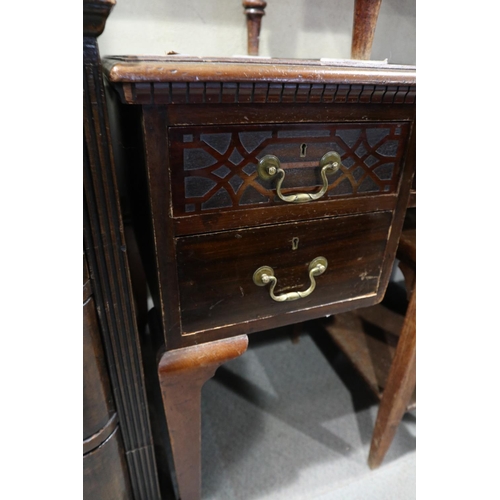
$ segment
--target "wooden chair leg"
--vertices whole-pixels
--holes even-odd
[[[402,417],[405,412],[416,385],[416,286],[411,295],[409,304],[402,330],[388,377],[387,383],[382,396],[372,439],[368,462],[371,469],[377,468],[381,463],[392,441]]]
[[[179,495],[182,500],[199,500],[201,496],[201,416],[200,412],[201,396],[201,390],[204,383],[212,377],[219,366],[229,360],[237,357],[246,351],[248,344],[248,339],[246,335],[235,337],[165,352],[159,362],[158,371],[164,407],[171,444]]]
[[[351,52],[351,59],[357,59],[366,60],[370,59],[373,41],[379,13],[382,0],[355,0],[354,13],[353,30]]]

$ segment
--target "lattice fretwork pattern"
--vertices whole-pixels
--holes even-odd
[[[286,174],[282,190],[284,193],[316,191],[321,184],[319,160],[327,151],[337,151],[342,157],[342,167],[337,173],[329,177],[328,198],[353,197],[396,192],[399,166],[404,153],[404,143],[410,127],[405,123],[386,123],[380,124],[353,123],[349,124],[328,124],[300,126],[261,126],[247,127],[244,131],[230,127],[204,127],[178,128],[170,129],[172,172],[178,187],[173,194],[174,215],[182,215],[224,209],[237,209],[255,205],[285,203],[276,196],[275,181],[263,181],[258,178],[256,168],[258,160],[269,153],[278,157]]]

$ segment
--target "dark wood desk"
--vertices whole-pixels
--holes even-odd
[[[200,389],[220,364],[245,352],[248,334],[378,303],[383,297],[389,279],[408,201],[415,165],[415,69],[411,67],[326,66],[316,61],[263,61],[226,59],[112,57],[104,61],[105,73],[115,91],[114,113],[120,136],[122,169],[127,172],[136,232],[153,299],[160,316],[164,343],[158,369],[181,499],[200,498]]]

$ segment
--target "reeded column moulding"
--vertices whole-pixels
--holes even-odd
[[[84,201],[84,245],[90,273],[92,291],[98,318],[93,323],[99,325],[118,421],[112,419],[109,425],[102,430],[101,437],[108,432],[113,432],[100,448],[88,452],[89,462],[99,474],[85,477],[87,498],[128,498],[160,500],[160,493],[141,362],[141,352],[136,322],[119,200],[100,57],[96,38],[103,32],[108,15],[115,4],[115,0],[83,0],[83,112],[84,150],[83,167]],[[116,487],[119,483],[128,484],[129,479],[118,474],[129,474],[131,492],[117,496]],[[103,459],[111,463],[111,468],[104,468]],[[125,449],[125,458],[119,454]],[[92,446],[93,440],[84,444]]]

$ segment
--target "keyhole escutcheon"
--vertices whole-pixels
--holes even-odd
[[[302,143],[300,147],[300,157],[306,157],[306,155],[307,145],[304,143]]]

